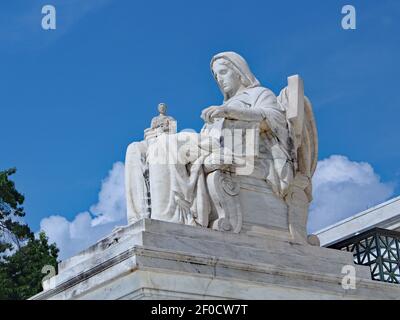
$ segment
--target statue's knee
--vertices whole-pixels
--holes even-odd
[[[143,152],[143,144],[140,142],[134,142],[130,144],[129,144],[127,148],[127,154],[130,154],[139,152],[139,153]]]

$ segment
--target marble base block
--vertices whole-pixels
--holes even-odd
[[[268,236],[255,236],[244,234],[236,234],[148,219],[144,219],[127,226],[118,228],[111,234],[86,250],[59,264],[59,274],[44,283],[46,289],[30,299],[36,300],[59,299],[303,299],[400,299],[400,286],[371,280],[368,267],[354,265],[351,253],[297,243]],[[353,265],[356,271],[356,289],[342,289],[342,268],[346,265]]]

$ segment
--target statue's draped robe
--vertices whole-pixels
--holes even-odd
[[[178,223],[207,226],[210,212],[210,202],[207,191],[203,166],[204,158],[210,153],[206,150],[200,148],[199,135],[195,133],[182,132],[175,134],[162,134],[150,143],[144,141],[131,144],[128,148],[126,158],[126,189],[129,221],[132,222],[146,215],[146,204],[143,196],[147,192],[144,179],[145,171],[148,170],[151,199],[151,218]]]
[[[293,160],[291,157],[292,139],[289,133],[285,110],[277,103],[277,99],[274,93],[270,90],[260,86],[246,89],[238,93],[233,97],[225,101],[224,105],[228,107],[233,106],[247,109],[255,114],[259,115],[260,120],[260,132],[258,156],[254,160],[254,169],[250,176],[257,179],[265,179],[268,183],[276,195],[283,198],[293,178]]]

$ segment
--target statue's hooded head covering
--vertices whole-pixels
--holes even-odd
[[[260,86],[260,83],[253,74],[244,58],[238,54],[234,52],[223,52],[218,54],[213,57],[210,64],[211,70],[215,79],[217,80],[216,75],[213,70],[213,63],[219,59],[223,59],[229,63],[233,67],[234,71],[238,73],[244,86],[247,88],[251,88],[255,87]],[[224,96],[224,100],[230,99],[229,98],[220,86],[220,89]]]

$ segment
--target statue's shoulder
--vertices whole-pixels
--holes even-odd
[[[247,92],[248,97],[251,102],[250,102],[252,105],[265,104],[265,103],[270,104],[277,104],[277,98],[273,91],[265,87],[259,86],[251,88],[250,88],[246,90]]]
[[[271,90],[265,87],[261,86],[256,86],[258,87],[254,87],[246,89],[246,92],[248,95],[258,99],[258,98],[262,97],[266,97],[270,96],[272,97],[276,97],[275,93]]]

